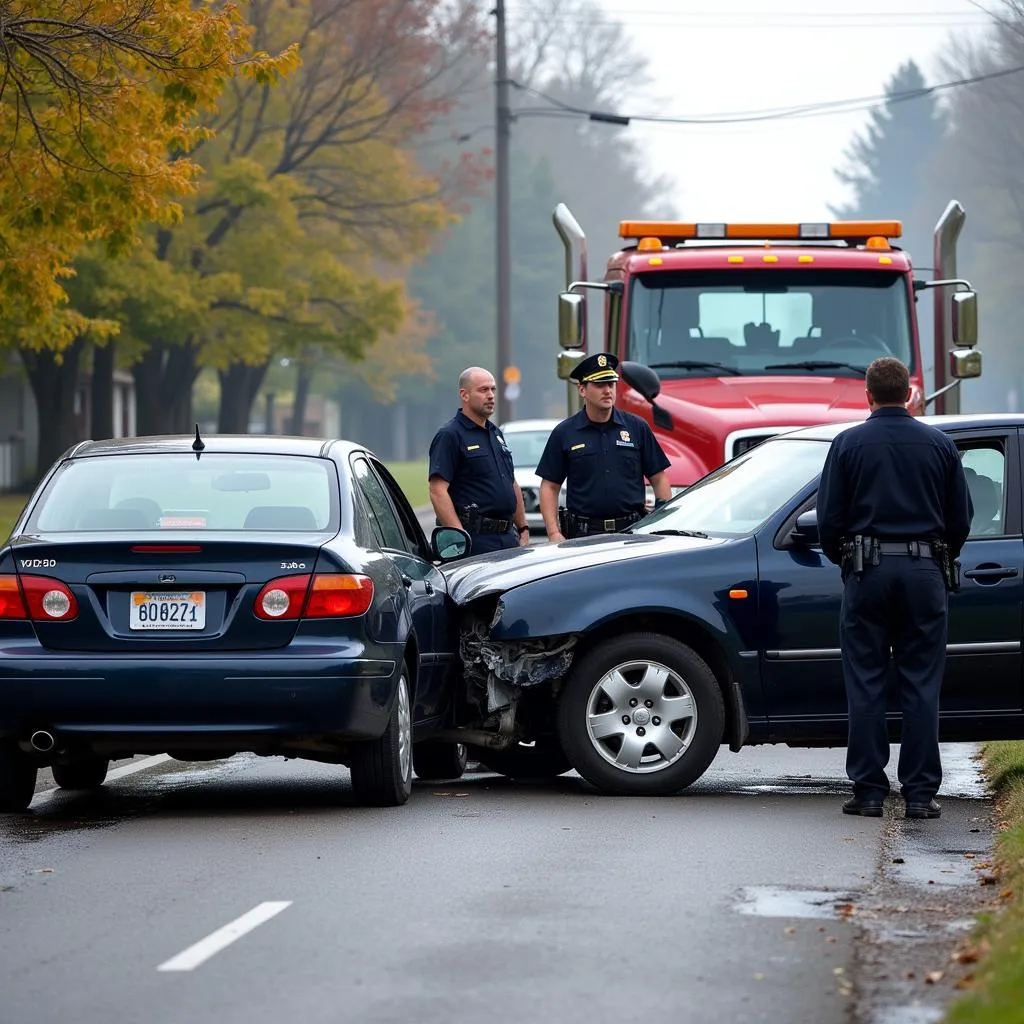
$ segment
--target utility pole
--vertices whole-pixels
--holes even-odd
[[[498,389],[496,412],[498,423],[506,422],[514,417],[514,401],[506,397],[506,388],[513,387],[513,395],[518,391],[518,379],[513,385],[506,381],[506,372],[512,364],[511,347],[511,267],[509,162],[511,129],[511,113],[509,103],[509,86],[507,62],[505,4],[504,0],[497,0],[493,12],[496,19],[496,125],[495,177],[497,208],[496,212],[497,334],[497,363],[496,374]]]

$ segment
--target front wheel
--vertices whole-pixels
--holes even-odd
[[[37,773],[37,765],[27,756],[15,748],[8,746],[0,746],[0,813],[16,813],[26,810],[34,796]]]
[[[397,806],[406,803],[412,791],[412,727],[411,706],[406,669],[403,665],[391,714],[384,734],[378,739],[360,744],[350,766],[352,785],[357,802],[365,806]]]
[[[562,745],[578,773],[604,793],[626,795],[666,795],[680,791],[700,777],[713,761],[723,737],[725,718],[723,696],[714,675],[697,653],[681,642],[659,634],[637,633],[614,638],[594,648],[576,664],[560,694],[557,718]]]
[[[104,783],[110,760],[92,756],[79,758],[65,763],[55,763],[51,769],[55,782],[60,788],[72,790],[91,790],[99,788]]]

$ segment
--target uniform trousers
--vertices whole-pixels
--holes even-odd
[[[847,770],[856,799],[879,803],[890,790],[885,768],[890,757],[886,720],[888,680],[895,676],[902,719],[898,775],[903,796],[908,803],[926,803],[936,795],[942,778],[938,734],[940,691],[946,655],[948,600],[939,565],[930,558],[882,554],[878,565],[866,565],[861,575],[849,574],[845,580],[840,629],[843,668],[849,715]]]
[[[507,531],[503,533],[491,532],[470,534],[472,545],[470,554],[475,555],[519,546],[519,536],[517,532]]]

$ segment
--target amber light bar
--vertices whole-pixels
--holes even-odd
[[[898,221],[846,221],[803,223],[692,223],[649,221],[620,221],[619,237],[625,239],[657,238],[664,242],[694,239],[752,240],[794,240],[805,239],[846,240],[879,237],[890,239],[902,237],[902,223]]]

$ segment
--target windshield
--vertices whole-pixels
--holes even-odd
[[[139,530],[316,531],[338,528],[338,479],[332,463],[324,459],[290,456],[208,453],[199,460],[192,454],[162,453],[95,457],[74,460],[64,465],[49,483],[28,524],[28,532],[46,532]]]
[[[656,369],[663,379],[733,375],[821,374],[858,377],[877,356],[896,356],[914,370],[909,307],[905,280],[900,273],[874,271],[801,270],[653,271],[636,275],[631,284],[628,341],[629,358]],[[795,363],[826,364],[797,367]]]
[[[634,533],[657,533],[661,531],[689,531],[733,536],[751,533],[821,473],[830,446],[827,441],[786,439],[780,438],[763,443],[745,455],[737,457],[699,481],[633,527]]]
[[[512,454],[514,468],[535,468],[539,462],[545,446],[550,435],[550,430],[545,429],[536,431],[502,431],[506,442]]]

